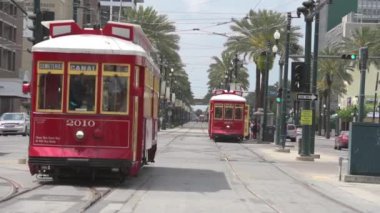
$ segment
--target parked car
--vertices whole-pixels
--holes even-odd
[[[297,130],[296,125],[292,124],[287,124],[287,136],[285,136],[293,142],[295,142],[297,137]]]
[[[340,150],[342,148],[348,148],[349,138],[349,131],[341,131],[339,135],[335,137],[335,140],[334,149],[336,149]]]
[[[17,135],[19,134],[25,136],[29,134],[30,124],[29,114],[22,112],[8,112],[3,114],[0,118],[0,134],[3,135]]]

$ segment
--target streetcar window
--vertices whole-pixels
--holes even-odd
[[[103,77],[102,107],[102,111],[105,112],[111,112],[126,113],[127,111],[127,98],[128,78],[126,77],[110,76],[107,76]]]
[[[49,73],[45,74],[39,74],[38,77],[38,109],[43,110],[61,110],[62,108],[62,75],[56,74],[52,74]]]
[[[63,81],[63,77],[64,63],[56,61],[38,61],[37,64],[37,102],[36,100],[37,106],[37,110],[46,111],[53,111],[60,112],[62,109]]]
[[[103,73],[102,91],[101,112],[108,114],[115,113],[120,114],[120,113],[124,114],[128,114],[128,96],[129,92],[128,89],[129,85],[130,65],[128,64],[108,64],[104,63],[103,66]]]
[[[91,112],[95,112],[95,102],[96,76],[92,75],[82,75],[72,74],[74,75],[70,75],[69,80],[70,83],[69,88],[69,101],[68,105],[69,111]]]
[[[217,105],[219,106],[215,106],[215,110],[214,117],[216,119],[222,119],[223,117],[223,106],[221,105]]]
[[[226,103],[224,110],[224,119],[233,119],[233,105],[227,104]]]
[[[235,108],[235,114],[234,118],[237,120],[241,120],[243,117],[243,109],[240,105],[236,105]]]

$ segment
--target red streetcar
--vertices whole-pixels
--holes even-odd
[[[35,174],[57,178],[70,174],[88,174],[94,177],[106,174],[115,174],[123,179],[127,174],[136,175],[141,167],[148,161],[153,161],[157,143],[158,111],[159,71],[149,54],[153,48],[139,25],[109,22],[102,28],[81,29],[74,21],[59,21],[43,22],[50,32],[50,39],[37,44],[32,48],[33,60],[32,80],[29,88],[24,86],[24,90],[31,92],[31,108],[29,157],[28,162],[31,174]]]
[[[238,91],[216,90],[210,100],[209,107],[209,126],[208,130],[210,138],[214,140],[215,142],[223,138],[230,139],[235,139],[241,141],[249,136],[249,108],[244,97],[242,97],[242,92]]]

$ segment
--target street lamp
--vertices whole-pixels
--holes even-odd
[[[323,125],[324,135],[326,136],[327,135],[326,130],[326,111],[327,107],[326,104],[323,104]]]
[[[172,102],[172,85],[174,70],[175,69],[171,68],[169,74],[169,102],[170,104],[168,108],[168,111],[165,116],[169,117],[167,118],[168,122],[169,128],[171,128],[171,124],[172,108],[173,103]]]
[[[340,132],[340,119],[338,114],[340,110],[341,105],[339,103],[337,109],[336,115],[337,113],[336,120],[335,135],[338,136]]]
[[[226,72],[224,77],[225,79],[225,89],[228,90],[228,73]]]
[[[275,143],[278,147],[280,145],[280,141],[281,123],[282,125],[281,119],[281,115],[280,117],[281,111],[281,104],[285,104],[284,103],[281,96],[280,99],[281,100],[277,102],[276,115],[276,136]],[[281,35],[279,31],[277,30],[276,30],[273,36],[276,42],[276,43],[272,48],[272,52],[276,54],[278,52],[278,48],[277,46]],[[279,63],[280,67],[279,78],[279,90],[283,90],[282,87],[282,69],[283,67],[282,54],[280,54],[280,58]],[[283,91],[283,93],[286,93],[286,91]]]

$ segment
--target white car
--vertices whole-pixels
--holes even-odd
[[[297,134],[297,129],[296,125],[292,124],[287,124],[287,134],[286,138],[290,139],[292,142],[296,142]]]
[[[19,134],[25,136],[29,134],[30,124],[29,116],[27,113],[21,112],[8,112],[3,114],[0,118],[0,134],[3,135],[17,135]]]

